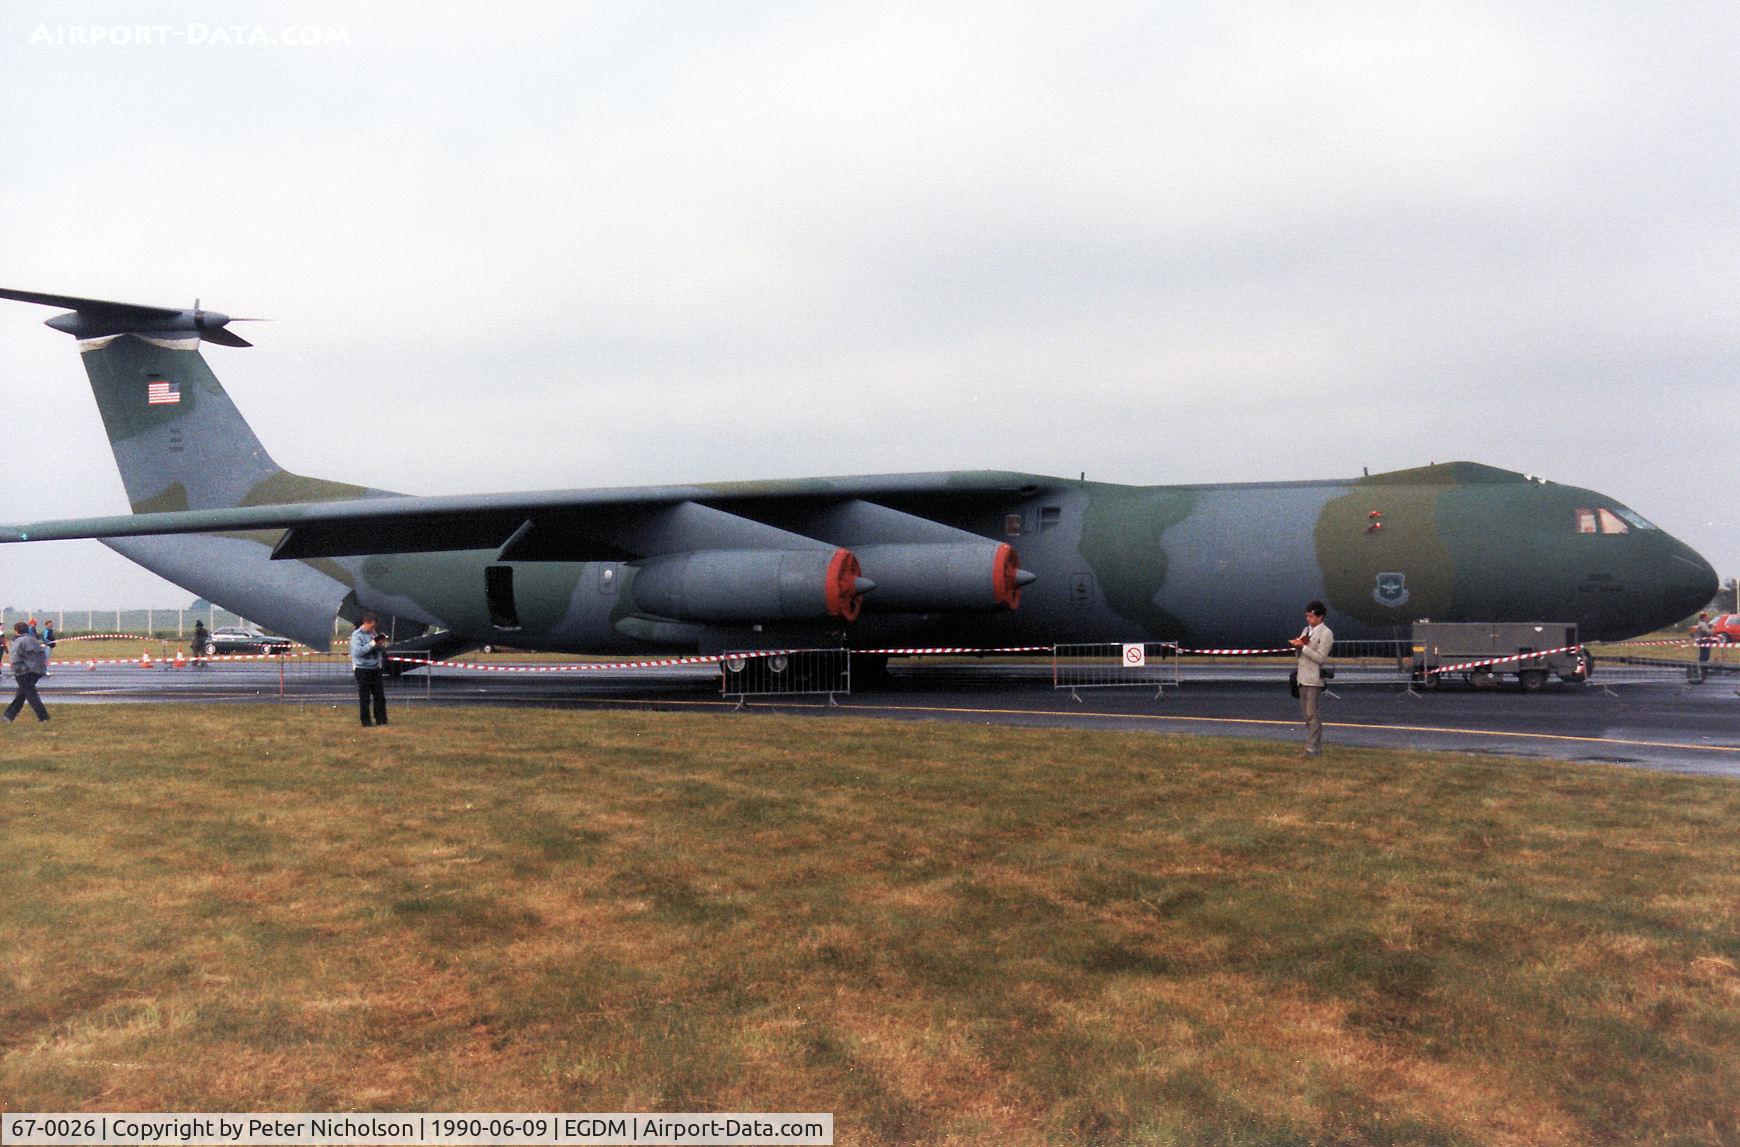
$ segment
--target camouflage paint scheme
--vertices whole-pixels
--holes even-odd
[[[1716,574],[1695,552],[1604,495],[1474,463],[1453,463],[1341,481],[1140,487],[986,471],[423,498],[291,474],[274,464],[200,354],[198,335],[152,332],[83,337],[79,346],[134,514],[6,527],[3,542],[94,537],[147,568],[225,607],[314,646],[326,646],[334,618],[373,610],[442,652],[494,641],[531,649],[601,653],[741,649],[798,644],[999,646],[1092,641],[1177,640],[1192,646],[1272,647],[1297,632],[1304,601],[1322,597],[1339,639],[1399,637],[1412,620],[1575,621],[1587,638],[1620,639],[1673,623],[1708,602]],[[734,577],[749,577],[758,551],[792,552],[804,561],[833,551],[908,543],[973,558],[1008,543],[1035,579],[1019,591],[1019,606],[878,613],[872,588],[855,622],[833,617],[714,622],[650,615],[635,604],[635,581],[655,560],[699,556]],[[517,628],[503,628],[486,591],[486,569],[507,567]],[[983,587],[937,565],[930,571],[894,567],[901,578],[951,579],[952,600],[991,593],[988,563]],[[1578,513],[1602,509],[1627,522],[1624,532],[1579,533]]]

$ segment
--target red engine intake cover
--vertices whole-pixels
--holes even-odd
[[[856,583],[862,574],[859,558],[849,550],[843,548],[836,551],[826,571],[826,605],[829,613],[848,622],[855,621],[861,612],[863,598],[857,589]]]
[[[1022,589],[1017,580],[1020,568],[1018,555],[1011,545],[1001,544],[994,558],[993,581],[994,595],[997,601],[1011,610],[1017,609]]]

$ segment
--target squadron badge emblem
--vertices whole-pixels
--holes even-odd
[[[1377,603],[1389,607],[1400,607],[1408,601],[1410,596],[1405,584],[1405,575],[1400,572],[1381,572],[1376,575],[1376,585],[1372,596]]]

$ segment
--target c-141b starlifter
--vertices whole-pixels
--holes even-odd
[[[3,526],[0,542],[93,538],[187,590],[315,647],[327,647],[335,618],[380,613],[406,646],[444,655],[493,642],[534,650],[604,653],[747,650],[803,645],[996,647],[1101,641],[1176,641],[1192,647],[1269,647],[1297,631],[1303,602],[1322,598],[1339,639],[1400,637],[1412,621],[1573,621],[1585,640],[1618,640],[1677,622],[1714,596],[1717,575],[1698,554],[1610,496],[1467,461],[1332,481],[1134,487],[995,470],[423,497],[292,474],[276,465],[205,362],[201,342],[246,348],[223,314],[0,289],[1,298],[65,308],[46,325],[75,337],[133,512],[127,515]]]

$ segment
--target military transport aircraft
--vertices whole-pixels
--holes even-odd
[[[575,652],[730,651],[825,643],[865,650],[891,645],[1001,646],[1095,641],[1176,640],[1191,646],[1275,646],[1298,630],[1303,602],[1323,598],[1340,639],[1399,637],[1412,620],[1575,621],[1586,639],[1619,639],[1668,625],[1709,602],[1718,578],[1702,557],[1610,496],[1461,461],[1338,481],[1133,487],[1001,471],[946,472],[418,498],[286,472],[274,463],[205,362],[200,342],[246,348],[225,314],[5,290],[1,298],[66,308],[46,325],[75,337],[131,504],[131,515],[4,526],[0,542],[95,538],[153,572],[233,611],[318,648],[328,646],[336,614],[354,620],[366,609],[391,619],[399,644],[443,655],[488,643]]]

